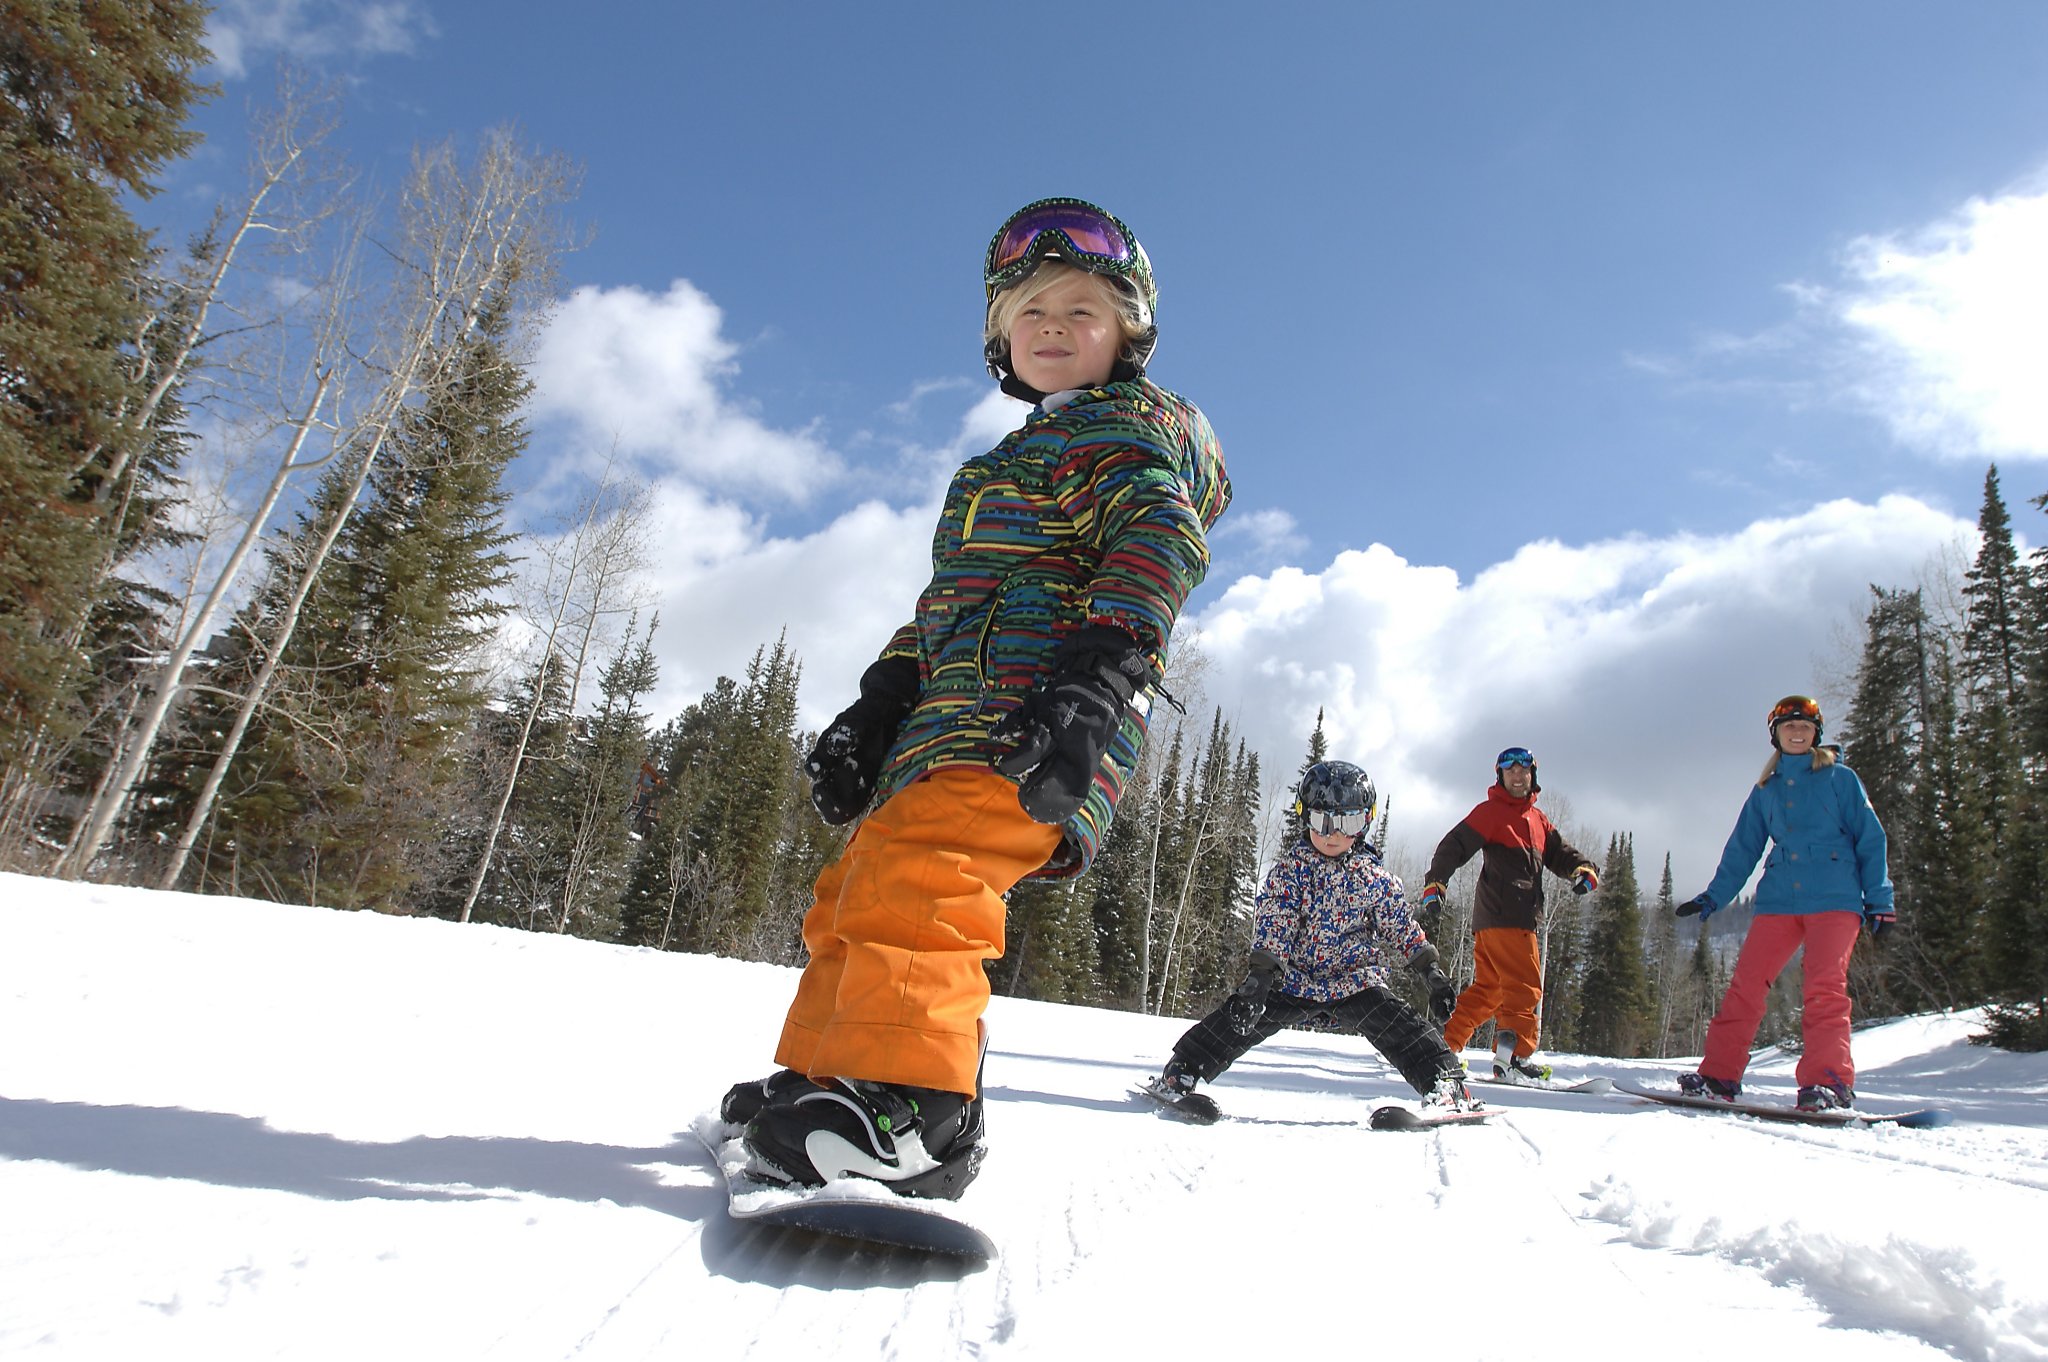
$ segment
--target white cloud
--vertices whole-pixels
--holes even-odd
[[[1237,505],[1217,526],[1213,543],[1228,544],[1241,541],[1249,544],[1253,552],[1264,560],[1299,552],[1308,546],[1307,538],[1300,532],[1296,518],[1288,511],[1277,508],[1253,509]]]
[[[432,37],[436,31],[429,15],[407,0],[219,0],[208,18],[206,41],[217,74],[227,79],[242,79],[254,65],[277,55],[299,62],[344,56],[404,55],[414,51],[421,39]]]
[[[1269,779],[1292,775],[1320,708],[1333,755],[1363,763],[1392,802],[1394,846],[1419,861],[1483,793],[1494,753],[1519,742],[1538,752],[1549,798],[1565,801],[1591,834],[1634,833],[1641,876],[1651,890],[1668,849],[1686,896],[1705,884],[1748,786],[1767,753],[1761,716],[1786,691],[1830,692],[1858,662],[1839,653],[1842,623],[1861,620],[1871,583],[1909,584],[1933,552],[1974,527],[1907,497],[1888,497],[1872,506],[1842,500],[1719,538],[1623,539],[1574,547],[1539,541],[1464,584],[1447,568],[1410,564],[1383,546],[1343,552],[1319,573],[1290,568],[1237,581],[1193,620],[1209,662],[1207,692],[1264,758]]]
[[[680,478],[691,484],[801,504],[844,475],[840,459],[808,433],[774,430],[740,407],[726,390],[736,370],[737,345],[723,336],[721,309],[688,281],[677,280],[659,297],[634,287],[577,289],[562,304],[543,336],[533,368],[535,418],[565,420],[593,447],[612,449],[639,460],[650,479]]]
[[[1972,200],[1951,216],[1914,233],[1863,237],[1853,243],[1845,263],[1853,283],[1833,301],[1840,319],[1864,339],[1871,366],[1856,385],[1859,396],[1884,417],[1901,440],[1954,458],[2048,457],[2048,287],[2048,190]]]

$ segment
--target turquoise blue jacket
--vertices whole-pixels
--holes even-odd
[[[1756,913],[1797,914],[1831,911],[1860,912],[1866,904],[1891,911],[1895,893],[1887,871],[1887,838],[1858,777],[1827,748],[1816,749],[1810,764],[1782,761],[1751,790],[1707,892],[1716,906],[1726,906],[1738,895],[1769,843],[1769,852],[1753,906]]]

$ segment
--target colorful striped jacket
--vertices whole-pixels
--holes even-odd
[[[1186,400],[1141,378],[1083,392],[1051,410],[1039,410],[989,452],[963,464],[947,491],[932,542],[933,576],[918,598],[914,618],[895,633],[882,655],[916,658],[922,691],[886,759],[876,798],[883,800],[930,771],[956,765],[986,766],[1011,748],[989,732],[1046,673],[1060,640],[1088,623],[1117,625],[1135,636],[1161,670],[1178,612],[1208,566],[1206,532],[1228,505],[1231,492],[1220,449],[1206,417]],[[1036,878],[1078,875],[1093,858],[1144,739],[1149,692],[1132,705],[1081,809],[1065,825],[1061,845]]]
[[[1391,965],[1404,964],[1427,940],[1408,906],[1400,879],[1383,867],[1378,851],[1360,839],[1349,852],[1333,858],[1320,854],[1305,836],[1283,851],[1265,878],[1256,900],[1252,948],[1274,954],[1285,966],[1275,986],[1285,995],[1317,1001],[1332,1001],[1350,996],[1369,986],[1386,986]]]

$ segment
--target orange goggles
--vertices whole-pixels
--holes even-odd
[[[1805,696],[1790,696],[1778,702],[1771,711],[1768,722],[1772,728],[1781,722],[1798,720],[1819,724],[1822,718],[1820,706],[1816,700]]]

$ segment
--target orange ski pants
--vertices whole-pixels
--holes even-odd
[[[1542,976],[1538,940],[1535,931],[1515,928],[1485,928],[1474,932],[1475,980],[1460,993],[1454,1013],[1444,1027],[1444,1040],[1454,1053],[1462,1050],[1475,1031],[1491,1017],[1499,1028],[1516,1034],[1515,1056],[1526,1057],[1537,1049]]]
[[[1802,1050],[1794,1073],[1800,1086],[1854,1086],[1855,1068],[1851,1052],[1852,1005],[1847,989],[1847,968],[1863,922],[1860,913],[1849,910],[1794,914],[1758,913],[1752,919],[1729,985],[1708,1028],[1699,1072],[1731,1083],[1741,1080],[1750,1057],[1750,1047],[1765,1013],[1768,991],[1793,954],[1802,948]]]
[[[1035,822],[1019,806],[1016,784],[989,769],[953,766],[935,771],[893,795],[863,821],[839,858],[820,872],[802,933],[809,955],[775,1055],[779,1063],[815,1077],[842,1077],[974,1094],[980,1055],[978,1024],[991,993],[983,962],[1004,953],[1005,891],[1046,862],[1060,841],[1060,828]]]

